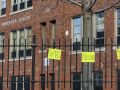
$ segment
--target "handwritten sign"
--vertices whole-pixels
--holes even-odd
[[[116,49],[117,54],[117,58],[120,59],[120,49]]]
[[[61,59],[61,50],[57,49],[53,49],[49,48],[48,55],[49,60],[50,59],[54,59],[59,60]]]
[[[82,62],[95,62],[95,52],[82,52]]]

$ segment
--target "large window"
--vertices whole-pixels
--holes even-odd
[[[46,23],[42,23],[41,26],[42,24],[42,35],[43,45],[46,45]],[[44,49],[45,51],[45,48]]]
[[[51,26],[52,32],[51,37],[52,35],[51,39],[52,37],[52,45],[54,40],[55,42],[55,38],[56,28],[56,21],[54,20],[55,21],[51,21],[52,26],[51,24],[52,28]]]
[[[117,86],[117,90],[120,90],[120,70],[118,70],[117,73],[117,82],[118,80]]]
[[[120,44],[120,9],[116,10],[118,11],[117,16],[117,44]]]
[[[5,37],[4,33],[1,33],[0,36],[0,45],[3,45],[3,46],[0,47],[0,60],[2,61],[4,59],[4,41],[5,43],[4,39],[5,41]]]
[[[72,90],[81,90],[81,73],[73,73],[72,80],[73,78],[73,82],[72,87],[73,85]]]
[[[27,28],[18,29],[18,30],[11,31],[11,45],[12,43],[13,47],[11,47],[11,58],[16,58],[20,57],[31,56],[31,47],[30,46],[32,38],[31,40],[31,38],[32,34],[31,36],[32,32],[32,28],[31,27],[27,27]],[[19,47],[15,45],[20,45],[20,47]],[[26,44],[26,48],[25,46]]]
[[[73,52],[75,50],[81,50],[81,47],[80,46],[76,46],[82,44],[82,22],[81,17],[76,17],[78,18],[72,18],[72,33],[71,31],[73,46],[74,44],[73,48]]]
[[[94,90],[103,90],[103,73],[98,71],[99,72],[94,72]]]
[[[15,76],[13,77],[12,75],[11,80],[11,90],[30,90],[30,76],[24,76],[26,77],[22,76]],[[25,80],[25,84],[24,82]],[[13,83],[13,81],[14,81],[14,82]]]
[[[32,6],[32,0],[11,0],[12,8],[12,12],[18,11],[24,9],[25,9]]]
[[[103,47],[104,45],[104,13],[103,12],[101,13],[96,14],[96,31],[95,29],[96,33],[95,31],[96,41],[96,47]]]
[[[6,0],[0,0],[0,15],[4,15],[6,12]]]

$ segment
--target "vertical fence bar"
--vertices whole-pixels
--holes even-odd
[[[53,47],[55,50],[55,40],[53,38]],[[53,60],[53,74],[54,72],[54,58]]]
[[[106,47],[107,42],[106,44],[107,38],[105,38],[105,89],[106,87],[106,83],[107,71],[107,45]]]
[[[2,90],[3,88],[3,58],[2,59]],[[4,51],[4,38],[3,41],[3,45],[1,46],[3,49],[3,53]],[[1,56],[3,57],[5,56]]]
[[[32,49],[32,83],[31,81],[32,85],[32,90],[34,90],[35,77],[35,49],[36,45],[35,42],[36,38],[34,34],[33,36],[33,40]]]
[[[83,66],[82,57],[82,53],[81,56],[82,68],[83,70]],[[83,74],[82,75],[82,89],[83,87]],[[83,37],[82,39],[82,52],[83,50]],[[83,73],[83,71],[81,72]]]
[[[9,38],[8,40],[8,62],[7,73],[7,89],[8,87],[8,83],[9,71]]]
[[[76,80],[75,84],[79,83],[77,81],[77,47],[78,49],[77,42],[77,37],[76,40],[76,46],[75,46],[76,48],[75,52],[76,50],[76,70],[75,75],[76,73],[75,78],[75,82]],[[75,88],[77,89],[77,84]]]
[[[72,46],[71,42],[71,38],[70,40],[70,89],[71,87],[71,57],[72,59],[71,50],[71,44]]]
[[[64,62],[64,89],[65,87],[65,77],[66,73],[65,75],[66,69],[66,38],[65,40],[65,49]]]
[[[44,49],[43,42],[43,38],[42,41],[42,55],[41,53],[42,57],[41,55],[42,59],[41,68],[41,75],[43,72],[43,47]]]
[[[95,53],[96,42],[94,37],[94,51]],[[93,65],[93,71],[95,71],[95,62]]]
[[[24,55],[24,89],[25,87],[25,80],[26,82],[25,78],[26,66],[26,38],[25,40],[25,46],[24,50],[25,48]]]
[[[14,54],[16,54],[15,49],[15,45],[16,47],[15,42],[15,38],[14,40],[14,44],[13,49],[14,47],[13,52],[14,52],[13,55],[13,84],[15,83],[14,79],[15,81],[14,72],[14,60],[16,55]]]
[[[102,44],[101,43],[101,39],[100,37],[100,41],[99,54],[99,90],[100,88],[100,71],[101,59],[101,50]]]
[[[47,59],[47,89],[48,87],[48,57]],[[49,49],[49,39],[47,40],[48,42],[47,46],[48,45],[47,49],[48,47]],[[48,55],[48,52],[47,53]]]
[[[117,57],[117,79],[118,77],[118,65],[119,61]],[[117,80],[117,90],[118,90],[118,78]],[[117,50],[119,45],[117,41]],[[118,40],[119,42],[119,37]],[[116,38],[117,38],[117,37],[116,36]],[[116,52],[116,54],[117,54],[117,53]]]
[[[20,53],[21,41],[20,40],[22,39],[19,39],[19,62],[18,75],[18,79],[20,78]],[[18,86],[19,84],[19,82],[21,81],[18,80]],[[16,88],[18,89],[19,86]]]
[[[113,62],[113,39],[111,37],[111,89],[112,87],[112,74]]]
[[[59,85],[60,77],[60,59],[59,61],[59,66],[58,77],[58,87],[59,89]],[[60,48],[60,38],[59,40],[59,50]]]
[[[89,90],[89,82],[90,84],[89,77],[89,69],[87,69],[87,83],[88,87],[87,87]],[[88,53],[89,51],[89,46],[90,48],[89,43],[89,37],[88,40]],[[87,63],[87,67],[89,68],[89,64],[91,63]]]

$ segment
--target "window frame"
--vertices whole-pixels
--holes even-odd
[[[106,13],[102,12],[101,13],[93,14],[93,22],[96,24],[93,24],[93,38],[95,38],[95,41],[94,43],[97,45],[94,47],[97,48],[104,47],[105,36],[105,25],[104,21],[105,23],[105,14]],[[104,20],[99,22],[103,22],[104,24],[103,24],[104,26],[103,25],[104,29],[104,30],[97,30],[97,24],[99,21],[97,21],[97,14],[101,14],[102,13],[104,14]],[[103,31],[104,35],[104,37],[98,38],[97,37],[97,31],[100,32],[102,32]],[[98,46],[101,44],[96,44],[98,42],[96,40],[100,40],[100,43],[103,38],[103,44],[100,45],[102,46]]]
[[[81,15],[77,15],[79,16],[75,16],[71,18],[71,31],[72,43],[72,44],[76,43],[74,41],[74,19],[81,18],[81,22],[80,23],[82,24],[77,26],[81,26],[81,34],[80,32],[81,36],[80,39],[81,37],[81,41],[80,45],[82,45],[83,32],[83,16]],[[78,47],[81,49],[77,49],[77,51],[83,51],[82,50],[82,46]],[[76,51],[76,48],[75,49],[75,50],[74,49],[74,47],[72,47],[72,51],[73,51]]]
[[[31,57],[32,56],[27,54],[27,52],[29,52],[30,51],[30,54],[31,54],[31,48],[27,48],[28,46],[27,46],[27,40],[28,38],[27,38],[27,31],[29,29],[31,30],[31,41],[32,41],[32,27],[25,27],[25,28],[17,29],[10,32],[10,45],[14,45],[13,42],[15,41],[13,40],[13,33],[16,32],[16,36],[18,36],[16,37],[16,44],[15,45],[19,45],[19,44],[22,45],[22,44],[20,44],[20,41],[21,39],[20,39],[20,32],[22,30],[24,31],[24,41],[23,42],[25,46],[25,39],[26,39],[26,50],[25,47],[23,47],[24,49],[21,49],[21,47],[20,48],[19,47],[16,47],[16,50],[15,50],[16,52],[15,52],[16,55],[15,57],[14,56],[12,56],[12,53],[14,51],[14,46],[13,47],[10,47],[10,58],[14,58],[16,59],[20,57],[20,58]],[[21,50],[23,50],[23,53],[20,53]],[[20,55],[20,54],[23,54],[23,56]],[[27,51],[28,50],[28,51]],[[20,54],[19,54],[20,53]],[[20,55],[20,56],[19,56]]]
[[[5,33],[0,33],[0,45],[5,45]],[[2,47],[0,47],[1,48],[0,51],[0,56],[3,56],[3,58],[0,57],[0,61],[3,61],[4,59],[4,53],[5,49],[4,51],[5,47],[4,46]]]
[[[32,1],[33,0],[26,0],[20,1],[22,0],[16,0],[17,2],[18,3],[14,3],[14,0],[11,0],[11,12],[17,12],[23,10],[24,10],[33,6]],[[29,7],[28,4],[31,4]],[[15,10],[12,9],[16,8],[15,9]]]
[[[11,87],[12,83],[14,84],[15,84],[15,90],[18,90],[18,86],[20,85],[17,85],[21,83],[21,80],[17,80],[20,78],[18,77],[22,77],[23,90],[26,90],[23,88],[27,85],[24,85],[27,83],[23,81],[27,80],[25,79],[26,77],[29,78],[29,82],[30,80],[30,76],[28,75],[22,76],[24,75],[19,75],[21,76],[13,76],[15,77],[11,76],[11,80],[10,87],[11,85],[10,89],[10,90],[14,90],[13,89],[12,85]],[[14,82],[15,83],[12,82],[12,78],[16,80],[13,80]],[[29,90],[30,90],[30,81],[29,83]]]
[[[0,16],[2,16],[6,14],[6,0],[0,0]],[[5,4],[5,8],[4,6]],[[3,3],[4,3],[4,4],[3,5]]]

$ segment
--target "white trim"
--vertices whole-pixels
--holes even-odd
[[[31,60],[32,58],[32,56],[27,56],[26,58],[22,57],[21,56],[20,61],[23,60]],[[14,58],[9,59],[9,61],[10,61],[19,61],[19,58],[15,58],[14,60],[13,59]]]
[[[39,50],[38,53],[42,53],[42,50]],[[47,52],[45,51],[47,50],[43,50],[43,53]]]
[[[5,62],[4,58],[3,60],[1,59],[0,59],[0,63],[3,62]]]
[[[83,52],[81,50],[77,50],[77,52],[77,53],[76,52],[76,51],[73,51],[69,52],[69,55],[72,54],[80,54]]]
[[[30,7],[25,9],[24,9],[13,12],[10,13],[10,15],[18,13],[25,11],[32,9],[33,9],[33,6]]]
[[[5,17],[6,17],[6,13],[5,15],[0,15],[0,18]]]

